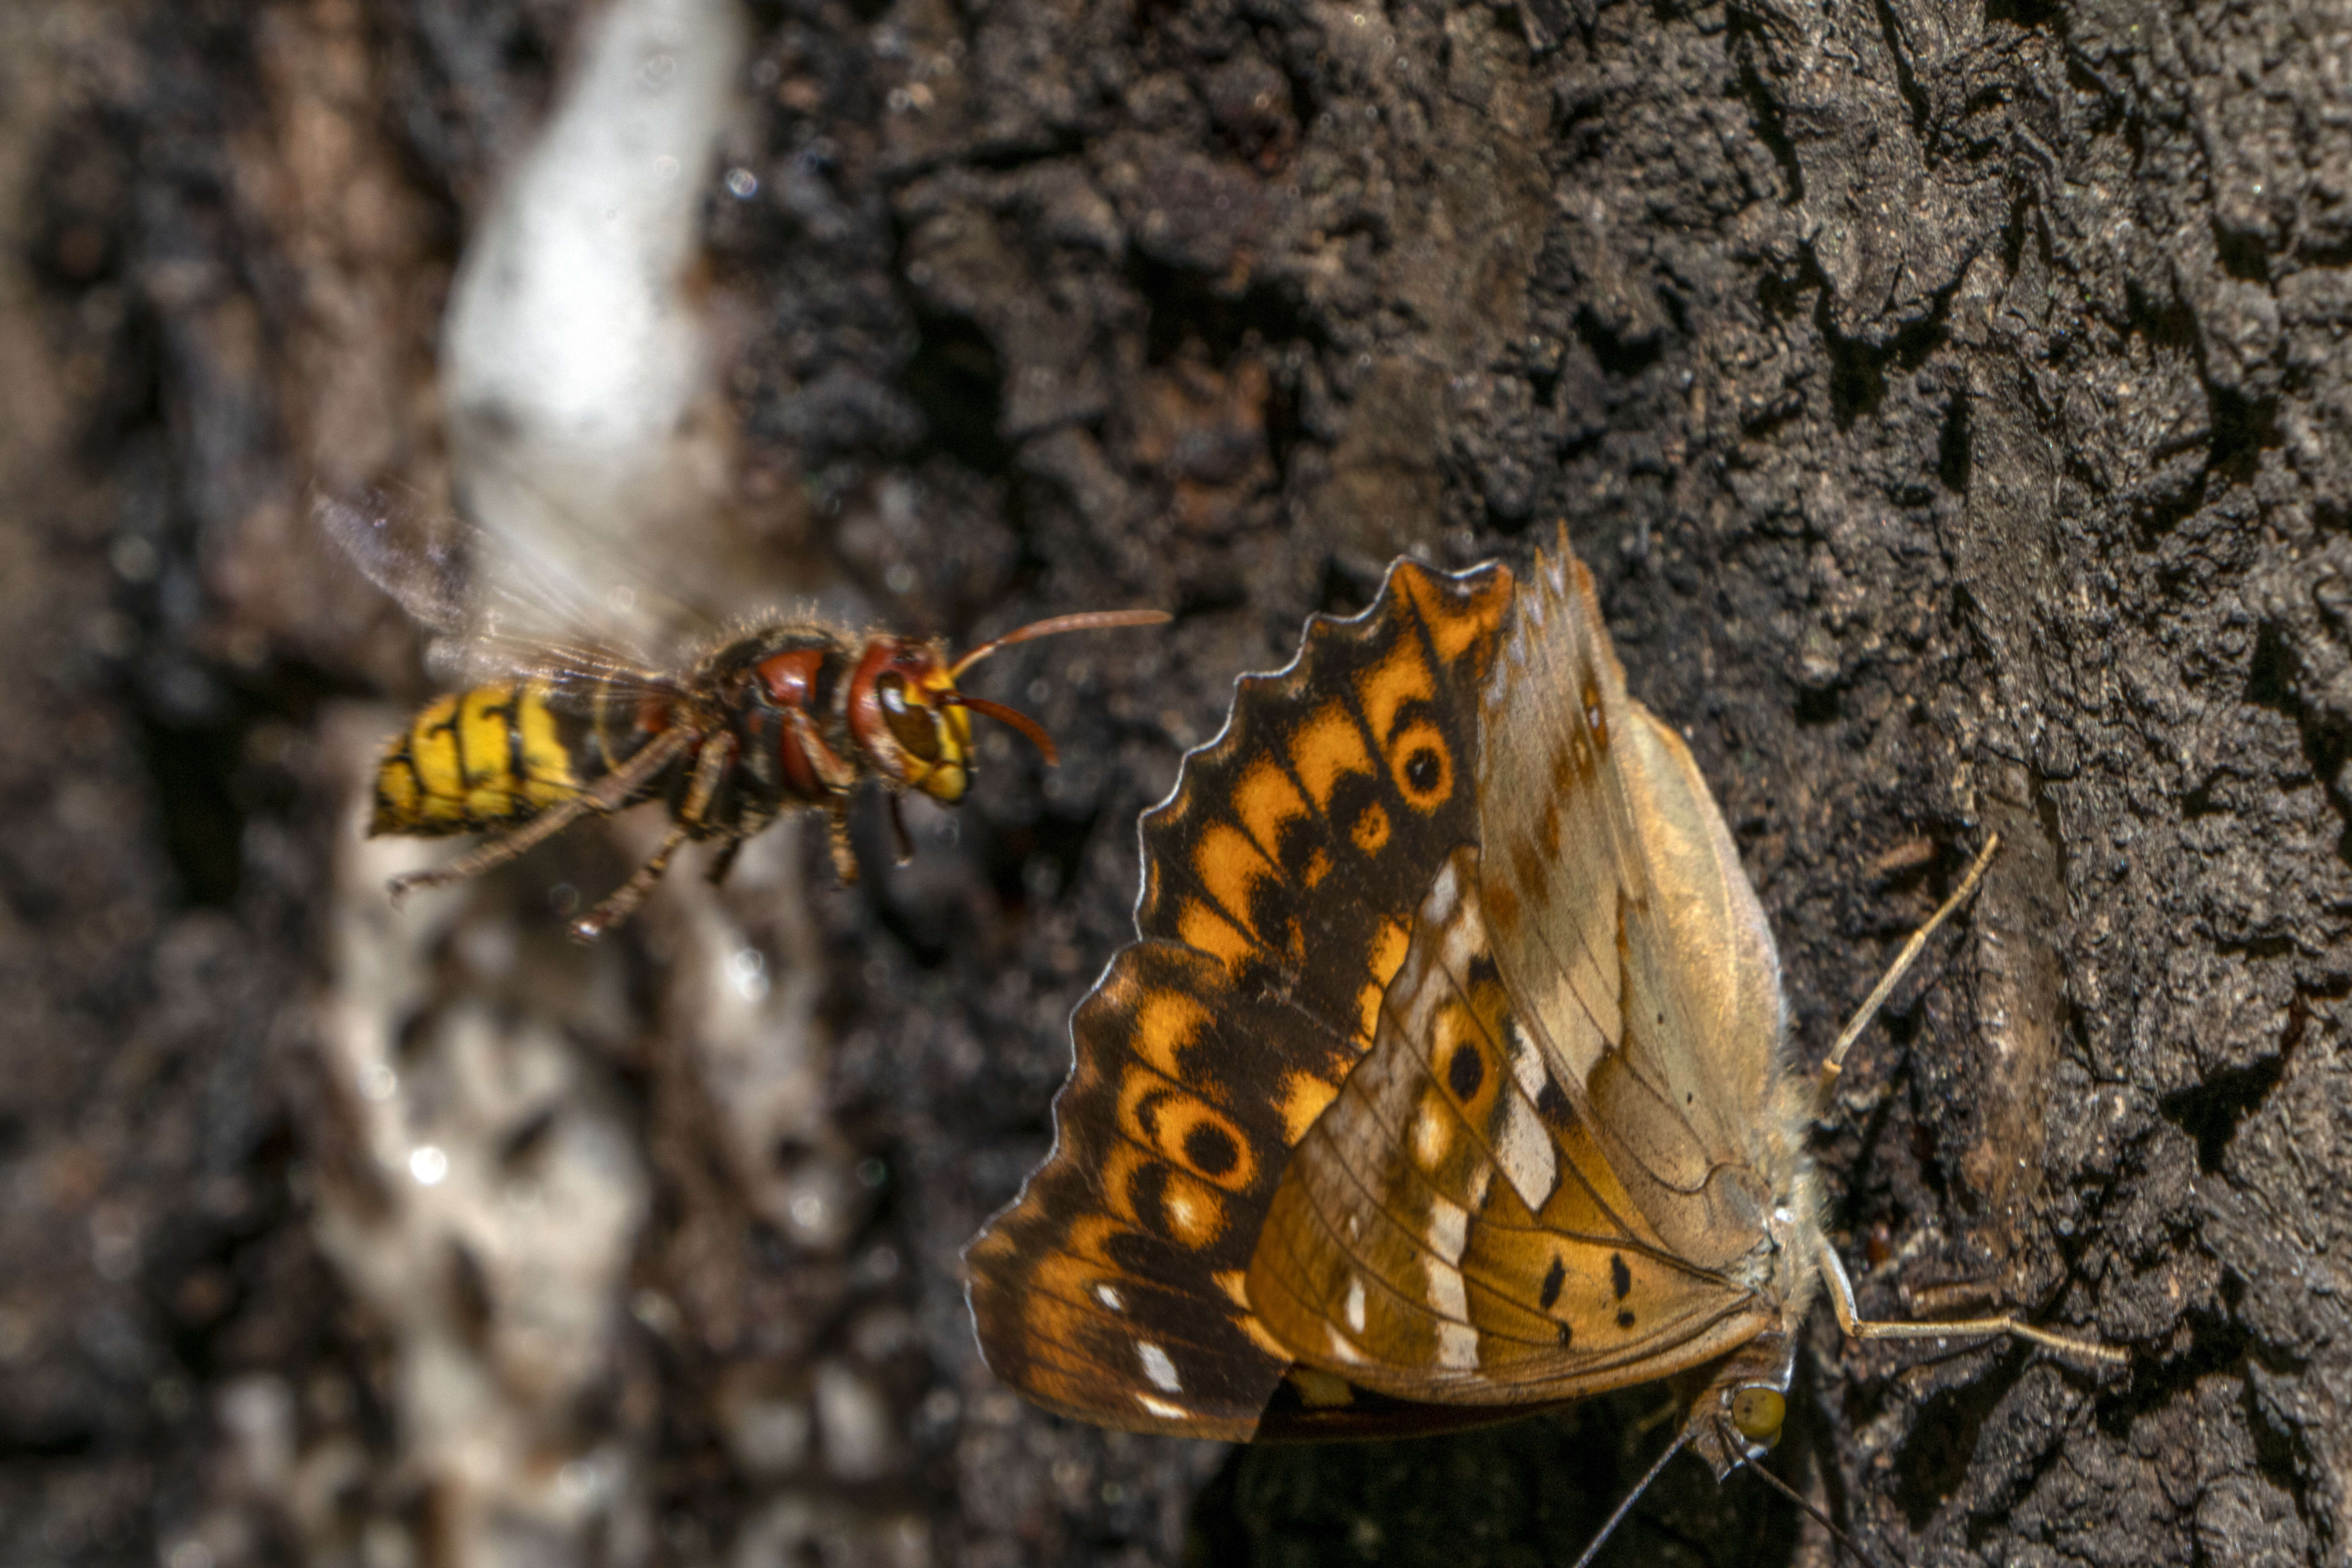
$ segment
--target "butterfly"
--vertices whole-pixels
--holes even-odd
[[[1628,696],[1588,572],[1562,541],[1522,582],[1498,562],[1454,576],[1400,561],[1362,616],[1312,621],[1289,668],[1240,679],[1225,731],[1187,757],[1172,795],[1144,816],[1138,933],[1073,1015],[1074,1068],[1055,1103],[1054,1152],[967,1249],[970,1301],[984,1358],[998,1377],[1049,1410],[1112,1428],[1234,1440],[1390,1436],[1490,1422],[1680,1373],[1706,1379],[1664,1459],[1688,1446],[1721,1478],[1760,1458],[1780,1435],[1802,1321],[1823,1292],[1847,1334],[1866,1338],[2020,1337],[2092,1363],[2122,1353],[2005,1317],[1921,1323],[1864,1321],[1829,1237],[1806,1134],[1855,1035],[1936,923],[1923,929],[1817,1073],[1795,1062],[1774,942],[1717,806],[1683,740]],[[1937,921],[1968,896],[1991,846]]]

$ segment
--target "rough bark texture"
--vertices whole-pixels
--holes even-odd
[[[1822,1148],[1840,1241],[1874,1316],[1991,1300],[2132,1348],[2129,1373],[2095,1378],[2024,1351],[1852,1346],[1818,1313],[1781,1471],[1884,1563],[2339,1563],[2352,1553],[2352,8],[2336,0],[1812,0],[1570,6],[1540,52],[1513,9],[1314,0],[806,0],[758,6],[736,196],[713,182],[707,226],[748,515],[897,625],[969,637],[1037,613],[1141,602],[1179,612],[1164,636],[1021,650],[981,685],[1029,696],[1067,758],[1057,774],[1008,761],[911,869],[832,891],[811,835],[779,883],[809,912],[824,1065],[817,1131],[774,1160],[860,1175],[852,1224],[796,1234],[714,1145],[714,1072],[666,1048],[662,918],[613,948],[609,1012],[572,1027],[537,859],[431,960],[459,978],[503,930],[508,1012],[554,1018],[547,1047],[651,1174],[608,1352],[558,1401],[499,1381],[566,1499],[451,1502],[422,1444],[401,1331],[350,1240],[381,1178],[351,1168],[349,1089],[321,1071],[314,1012],[352,779],[373,730],[335,702],[421,692],[402,626],[309,538],[302,495],[320,461],[431,480],[433,331],[467,229],[560,79],[575,18],[552,0],[89,4],[0,18],[0,992],[10,1004],[0,1121],[0,1563],[331,1562],[1562,1563],[1663,1440],[1654,1389],[1499,1431],[1389,1447],[1227,1453],[1062,1426],[993,1387],[970,1342],[956,1255],[1042,1151],[1071,1006],[1129,928],[1135,816],[1220,721],[1234,675],[1283,662],[1307,612],[1356,607],[1400,551],[1451,565],[1517,553],[1563,516],[1594,568],[1634,691],[1693,738],[1776,928],[1801,1041],[1816,1051],[1988,831],[2009,845],[1979,901],[1860,1049]],[[1751,1479],[1717,1489],[1687,1463],[1643,1502],[1605,1562],[1828,1562],[1827,1537]],[[507,1277],[461,1260],[451,1319],[495,1346]]]

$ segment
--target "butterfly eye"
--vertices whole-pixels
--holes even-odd
[[[1768,1447],[1776,1443],[1780,1434],[1785,1415],[1785,1398],[1779,1391],[1764,1385],[1749,1385],[1737,1389],[1730,1398],[1730,1415],[1733,1424],[1744,1436]]]

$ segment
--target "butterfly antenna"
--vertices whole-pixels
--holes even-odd
[[[1587,1568],[1626,1516],[1667,1465],[1692,1439],[1693,1428],[1686,1425],[1612,1513],[1598,1533],[1571,1567]]]
[[[966,651],[949,669],[950,679],[959,679],[966,669],[1002,648],[1041,637],[1076,631],[1164,624],[1172,618],[1169,613],[1158,610],[1088,611],[1034,622]]]
[[[1034,745],[1049,765],[1058,765],[1057,750],[1047,732],[1031,717],[1005,705],[959,692],[941,699],[942,705],[961,707],[984,715],[1013,728]]]
[[[1818,1110],[1826,1110],[1845,1055],[1916,960],[1936,930],[1974,894],[2000,843],[1998,833],[1991,834],[1960,885],[1912,936],[1840,1036],[1820,1068],[1815,1103]]]
[[[1829,1519],[1818,1507],[1760,1463],[1756,1462],[1738,1440],[1737,1433],[1727,1428],[1722,1436],[1730,1443],[1741,1465],[1794,1502],[1817,1521],[1842,1546],[1865,1568],[1878,1568],[1878,1564]]]

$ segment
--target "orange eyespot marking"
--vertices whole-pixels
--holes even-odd
[[[1256,1179],[1256,1160],[1245,1136],[1229,1119],[1197,1100],[1181,1108],[1181,1127],[1171,1129],[1172,1144],[1188,1171],[1228,1191],[1242,1191]]]
[[[1193,1250],[1202,1250],[1217,1242],[1227,1224],[1226,1202],[1209,1185],[1181,1170],[1167,1170],[1159,1200],[1165,1235]]]
[[[1477,1100],[1490,1077],[1485,1054],[1471,1037],[1477,1025],[1467,1009],[1458,1002],[1448,1002],[1438,1010],[1430,1063],[1456,1100],[1466,1108]]]
[[[1149,1073],[1130,1069],[1120,1088],[1118,1118],[1122,1131],[1130,1140],[1154,1149],[1166,1160],[1196,1177],[1230,1191],[1244,1190],[1256,1177],[1256,1160],[1245,1135],[1223,1113],[1196,1097],[1170,1086]]]
[[[1390,824],[1387,813],[1378,803],[1372,803],[1360,815],[1351,829],[1351,839],[1358,850],[1366,855],[1376,855],[1387,845],[1390,836]]]
[[[1430,813],[1445,804],[1454,794],[1454,775],[1451,754],[1441,731],[1428,721],[1417,721],[1408,726],[1391,746],[1392,778],[1400,793],[1418,810]]]

